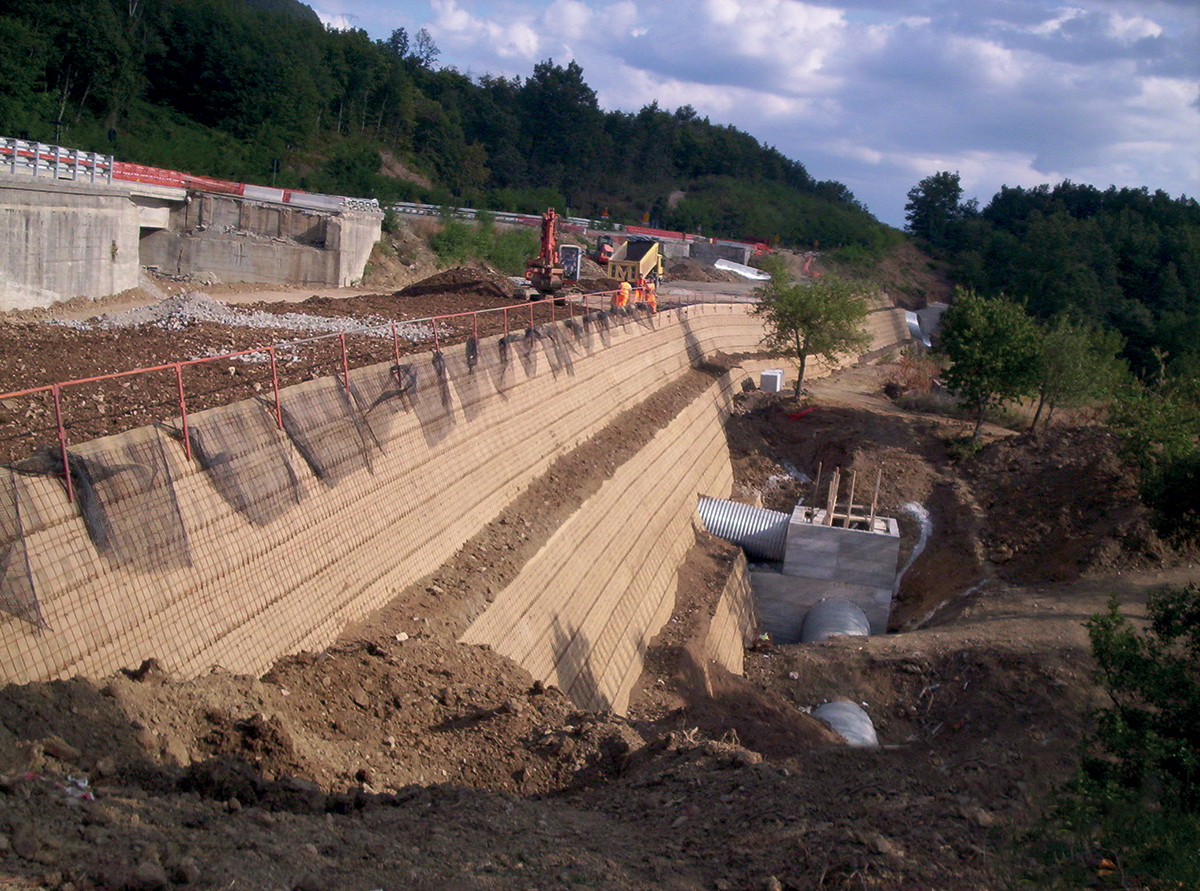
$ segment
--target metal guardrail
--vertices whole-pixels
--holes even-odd
[[[480,317],[501,315],[503,328],[501,340],[507,342],[513,329],[525,336],[536,330],[535,309],[548,307],[551,326],[560,321],[573,325],[577,317],[584,322],[592,319],[597,311],[602,311],[614,291],[601,291],[577,295],[567,302],[566,316],[557,315],[555,300],[536,300],[514,305],[375,324],[364,324],[359,330],[320,335],[259,346],[223,354],[176,361],[30,387],[0,394],[0,401],[49,393],[52,400],[59,451],[65,468],[69,467],[68,443],[63,395],[67,389],[81,385],[136,376],[154,372],[174,371],[180,423],[187,460],[192,459],[191,444],[188,435],[188,413],[184,369],[201,364],[254,355],[265,355],[269,358],[275,417],[278,429],[284,429],[276,352],[282,348],[338,339],[340,347],[340,368],[347,397],[351,397],[351,370],[346,335],[373,334],[387,336],[390,328],[393,359],[398,367],[401,356],[397,327],[430,323],[434,353],[440,354],[443,344],[442,334],[449,329],[449,322],[470,320],[471,339],[478,343]],[[71,475],[67,473],[64,481],[69,502],[75,498]]]
[[[0,137],[0,167],[12,174],[29,174],[35,177],[44,176],[65,180],[112,183],[114,156],[87,152],[13,138]]]

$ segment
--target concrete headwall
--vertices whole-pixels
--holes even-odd
[[[321,286],[346,287],[361,279],[369,253],[381,234],[382,213],[349,210],[335,215],[283,205],[255,202],[232,196],[194,192],[190,201],[171,212],[169,227],[148,233],[141,240],[141,264],[156,267],[169,274],[213,273],[223,282],[265,282]]]
[[[73,183],[69,185],[0,173],[0,311],[38,307],[75,296],[101,297],[138,286],[138,210],[130,200],[129,190],[114,186]]]
[[[673,310],[645,319],[574,331],[560,324],[557,337],[510,344],[504,354],[495,339],[483,342],[473,369],[462,345],[446,351],[441,376],[431,354],[408,358],[418,384],[407,396],[386,402],[367,420],[380,448],[369,455],[369,465],[320,481],[262,407],[247,402],[195,415],[191,426],[232,431],[234,442],[208,457],[216,473],[236,472],[223,482],[186,458],[181,445],[149,428],[82,445],[75,452],[123,468],[162,458],[165,473],[134,473],[103,510],[114,531],[103,556],[58,481],[34,476],[0,480],[15,487],[29,570],[46,629],[0,612],[0,681],[17,682],[109,673],[152,656],[183,676],[217,666],[258,675],[282,654],[327,646],[346,624],[385,604],[396,592],[437,568],[555,460],[706,355],[754,350],[763,331],[744,306],[710,305]],[[731,477],[720,424],[731,383],[727,380],[691,405],[604,486],[526,567],[490,610],[498,616],[513,603],[538,603],[537,611],[518,609],[527,661],[582,695],[579,674],[591,672],[597,697],[618,706],[640,666],[640,651],[668,615],[677,558],[691,541],[690,523],[698,491],[727,491]],[[300,407],[336,384],[327,378],[285,390],[285,401]],[[351,371],[355,387],[389,386],[391,366],[387,364]],[[539,579],[548,579],[550,601],[538,600]]]

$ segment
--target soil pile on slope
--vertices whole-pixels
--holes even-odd
[[[520,290],[510,278],[486,266],[469,266],[446,269],[396,292],[398,297],[420,297],[428,295],[450,295],[494,298],[500,300],[522,297]]]
[[[712,265],[688,258],[674,263],[666,269],[668,277],[672,280],[703,282],[744,282],[744,278],[726,270],[718,269]]]
[[[991,444],[965,467],[988,518],[982,534],[988,557],[1003,577],[1024,583],[1073,579],[1086,572],[1150,566],[1173,560],[1172,549],[1161,540],[1148,523],[1148,511],[1140,501],[1138,472],[1120,459],[1118,439],[1109,429],[1096,426],[1075,428],[1057,427],[1043,434],[1024,434]]]

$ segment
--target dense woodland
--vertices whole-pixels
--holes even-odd
[[[1079,322],[1114,329],[1125,339],[1124,353],[1138,373],[1159,376],[1169,368],[1175,375],[1200,376],[1200,206],[1195,199],[1130,188],[1104,190],[1068,182],[1030,189],[1004,187],[981,210],[975,201],[963,202],[958,174],[942,172],[925,179],[909,192],[906,210],[910,230],[948,261],[954,281],[985,295],[1005,295],[1023,302],[1032,316],[1045,320],[1064,315]]]
[[[815,181],[802,165],[736,128],[714,124],[687,106],[670,112],[651,104],[635,114],[601,109],[578,64],[539,63],[528,78],[471,77],[437,64],[438,50],[428,33],[397,27],[388,40],[374,41],[362,30],[327,31],[308,7],[285,0],[70,0],[52,5],[36,0],[9,0],[0,19],[0,133],[110,152],[124,159],[242,180],[358,195],[533,212],[553,203],[576,214],[636,221],[647,215],[660,226],[804,244],[880,246],[896,234],[876,221],[840,183]],[[380,152],[386,152],[428,180],[428,187],[380,175]],[[670,207],[676,190],[686,195]]]

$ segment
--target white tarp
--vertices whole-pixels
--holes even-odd
[[[770,279],[770,275],[747,265],[737,263],[723,259],[719,259],[714,264],[717,269],[729,271],[742,276],[748,279],[758,281],[765,281]]]

